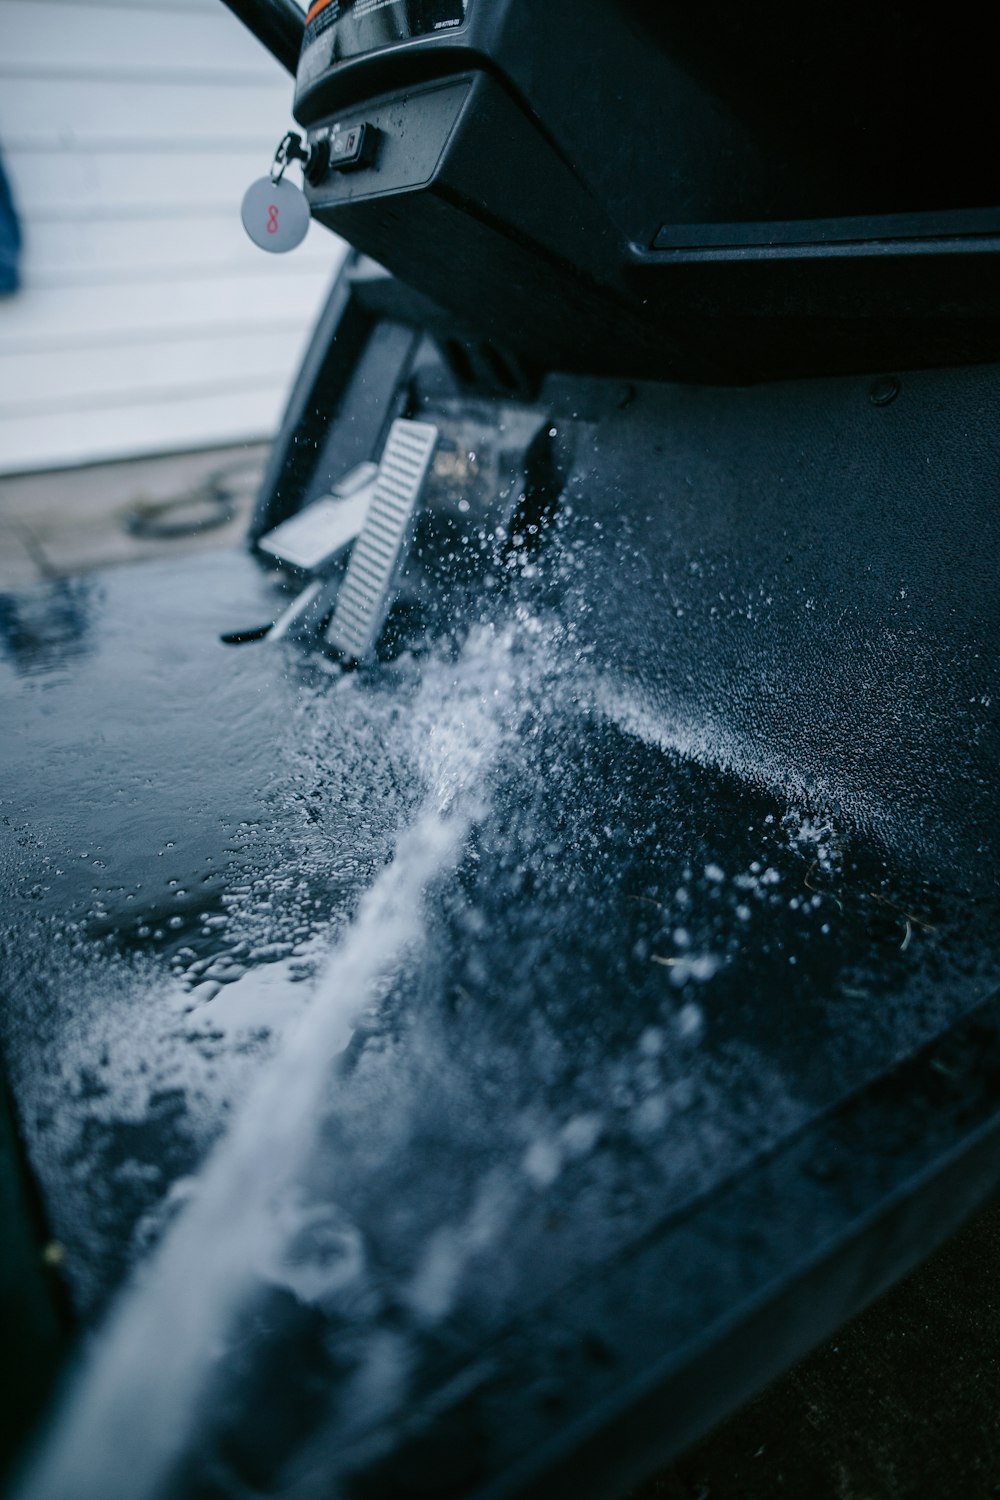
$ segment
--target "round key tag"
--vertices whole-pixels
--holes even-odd
[[[308,202],[303,192],[291,183],[281,179],[276,181],[267,176],[254,182],[248,189],[243,199],[241,213],[243,225],[253,242],[264,250],[275,253],[287,252],[297,247],[306,236],[310,223],[310,212]]]

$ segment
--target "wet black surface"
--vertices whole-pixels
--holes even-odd
[[[986,742],[960,718],[936,787],[912,772],[919,726],[907,720],[850,773],[857,714],[826,710],[824,678],[846,683],[857,642],[817,632],[790,706],[760,691],[793,636],[811,631],[816,597],[798,576],[754,617],[733,583],[695,673],[687,609],[723,565],[683,540],[694,511],[614,528],[579,459],[562,521],[537,558],[511,556],[507,585],[464,596],[464,626],[430,615],[384,666],[348,675],[292,642],[223,647],[218,636],[274,615],[275,599],[248,557],[139,569],[74,585],[72,630],[63,593],[13,605],[0,686],[9,733],[0,885],[12,916],[3,940],[4,1044],[24,1131],[82,1316],[93,1321],[138,1261],[148,1270],[108,1323],[40,1496],[72,1471],[78,1495],[150,1494],[169,1472],[183,1495],[325,1494],[336,1479],[354,1496],[517,1494],[636,1414],[656,1381],[675,1381],[673,1443],[693,1432],[912,1262],[986,1187],[981,1159],[939,1191],[936,1166],[990,1129],[996,1099],[995,896],[983,872]],[[916,624],[930,681],[949,671],[961,693],[979,673],[926,617]],[[788,1333],[754,1357],[754,1318],[781,1294]],[[887,641],[868,679],[871,702],[891,693],[897,665]],[[841,545],[832,533],[809,562],[815,584]],[[624,1483],[594,1461],[581,1495]],[[698,1362],[729,1348],[729,1383]],[[962,806],[948,862],[950,806]],[[623,447],[609,482],[627,482]],[[113,1453],[100,1434],[130,1434]]]
[[[997,768],[1000,763],[1000,718],[993,647],[1000,633],[1000,595],[993,570],[1000,528],[994,497],[1000,478],[1000,436],[991,415],[1000,389],[1000,371],[995,367],[904,373],[891,406],[873,405],[868,379],[808,380],[723,391],[680,386],[627,386],[616,407],[605,389],[588,397],[575,381],[553,382],[551,395],[558,440],[575,451],[571,484],[587,514],[575,604],[614,693],[624,678],[632,720],[658,725],[663,743],[785,790],[800,802],[839,810],[898,867],[904,863],[976,894],[996,893],[998,863]],[[580,433],[571,415],[592,419]]]
[[[1000,1349],[1000,1277],[997,1273],[1000,1212],[995,1206],[977,1217],[924,1265],[653,1480],[628,1500],[761,1500],[808,1495],[816,1500],[910,1500],[995,1494],[1000,1480],[1000,1419],[996,1399]]]
[[[581,1117],[586,1154],[605,1141],[590,1194],[624,1205],[607,1220],[588,1212],[587,1258],[596,1260],[638,1228],[635,1176],[655,1215],[670,1184],[698,1186],[724,1132],[728,1167],[931,1030],[958,1004],[956,955],[977,914],[930,883],[891,871],[848,830],[623,732],[598,709],[594,684],[567,692],[561,642],[544,645],[506,709],[519,738],[484,780],[488,802],[435,913],[425,972],[357,1035],[346,1062],[365,1073],[376,1047],[403,1050],[390,1065],[394,1089],[421,1099],[421,1067],[434,1076],[430,1120],[408,1128],[443,1140],[446,1199],[464,1200],[490,1166],[528,1149],[540,1131],[539,1174],[558,1173],[567,1154],[551,1121]],[[406,665],[350,691],[364,705],[351,760],[337,757],[336,677],[324,677],[294,649],[227,651],[218,628],[273,607],[251,563],[237,559],[170,570],[147,568],[78,587],[94,625],[68,645],[47,639],[18,656],[17,739],[6,782],[7,880],[16,917],[8,942],[7,1048],[16,1073],[50,1075],[27,1090],[47,1100],[24,1111],[38,1160],[84,1187],[75,1225],[64,1223],[68,1200],[55,1210],[63,1239],[107,1235],[102,1254],[78,1265],[83,1308],[99,1305],[122,1271],[135,1222],[199,1157],[230,1099],[216,1054],[232,1049],[234,1081],[245,1055],[266,1051],[270,1025],[212,1029],[212,1002],[189,1035],[159,986],[240,980],[345,922],[419,798],[409,734],[393,701],[418,691],[419,666]],[[392,1204],[411,1171],[408,1154],[395,1167],[371,1141],[398,1123],[377,1114],[353,1122],[360,1192],[378,1237],[380,1205]],[[487,1281],[531,1279],[537,1295],[566,1272],[559,1260],[529,1270],[539,1248],[533,1235],[483,1271]],[[80,1130],[66,1157],[58,1102],[69,1087]],[[421,1247],[409,1221],[384,1253],[410,1261]],[[647,1149],[674,1116],[686,1121],[662,1161]],[[466,1169],[458,1182],[450,1158],[453,1119],[462,1118]],[[202,1064],[193,1102],[183,1066],[189,1049]],[[126,1072],[138,1110],[121,1110]],[[388,730],[379,766],[369,737]],[[308,978],[316,960],[302,955],[297,978]],[[553,1210],[548,1192],[539,1203],[540,1224]],[[372,1155],[384,1162],[376,1180],[367,1178]],[[976,995],[975,965],[960,987]]]

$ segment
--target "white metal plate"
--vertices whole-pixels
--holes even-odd
[[[355,541],[362,529],[374,490],[374,482],[370,482],[345,498],[326,497],[316,501],[260,538],[258,545],[261,550],[281,561],[308,572],[318,572],[331,563]]]
[[[365,523],[352,552],[327,636],[331,644],[347,656],[358,661],[371,654],[391,605],[396,577],[409,540],[411,524],[420,500],[439,434],[437,426],[405,419],[394,420],[381,460]]]

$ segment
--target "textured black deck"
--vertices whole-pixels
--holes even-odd
[[[551,388],[557,442],[568,444],[569,510],[544,549],[506,588],[471,600],[454,639],[433,618],[415,653],[344,679],[286,645],[222,648],[218,634],[267,619],[274,604],[249,558],[126,570],[9,605],[0,691],[11,736],[4,799],[4,1043],[24,1131],[82,1315],[95,1320],[133,1264],[146,1258],[149,1280],[120,1306],[33,1495],[58,1495],[60,1465],[71,1466],[78,1496],[143,1495],[167,1473],[184,1496],[277,1490],[362,1496],[613,1495],[692,1439],[930,1252],[996,1186],[1000,1094],[995,889],[995,662],[986,654],[998,606],[982,557],[995,526],[989,373],[913,379],[914,410],[860,454],[875,411],[862,381],[720,394]],[[180,1329],[179,1309],[202,1294],[220,1327]],[[111,1410],[130,1438],[112,1462],[101,1425]],[[130,1364],[137,1331],[171,1358]],[[957,444],[956,389],[975,438]]]

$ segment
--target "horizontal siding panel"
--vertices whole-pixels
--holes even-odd
[[[277,382],[261,389],[157,401],[123,410],[109,409],[98,412],[72,412],[0,419],[0,471],[13,472],[70,466],[147,453],[186,451],[201,447],[262,440],[271,437],[278,425],[286,397],[286,382]]]
[[[58,4],[91,10],[156,10],[170,13],[177,12],[213,12],[222,0],[33,0],[34,4],[40,9],[52,4]]]
[[[272,151],[232,150],[218,156],[205,157],[192,147],[140,155],[127,152],[98,152],[85,150],[72,153],[50,150],[10,155],[7,166],[20,211],[25,218],[77,219],[84,216],[109,217],[125,212],[156,217],[196,213],[210,207],[223,210],[228,204],[237,220],[244,193],[251,182],[268,172]]]
[[[273,150],[290,121],[293,81],[276,69],[273,82],[235,83],[225,90],[223,99],[205,82],[166,82],[153,79],[139,83],[127,78],[104,81],[90,78],[56,79],[9,77],[0,88],[0,138],[7,154],[40,148],[71,153],[81,148],[143,152],[165,146],[195,146],[207,160],[236,145],[266,154]]]
[[[289,258],[264,255],[247,241],[238,214],[247,185],[267,172],[275,146],[290,122],[292,81],[218,0],[0,0],[0,140],[24,227],[23,288],[0,304],[0,473],[267,438],[275,431],[297,364],[346,249],[319,226]]]
[[[226,209],[182,219],[81,220],[75,223],[36,221],[27,226],[25,277],[27,286],[87,285],[124,279],[141,281],[190,278],[195,272],[213,280],[220,276],[273,268],[276,275],[332,275],[346,252],[342,241],[315,224],[304,243],[294,252],[273,261],[249,240],[237,215]]]
[[[282,380],[301,356],[307,334],[299,326],[272,331],[249,329],[243,336],[224,339],[203,336],[164,343],[147,338],[136,344],[66,349],[55,355],[49,351],[0,355],[0,418],[32,414],[56,405],[62,410],[93,410],[100,406],[144,404],[157,397],[169,398],[189,388],[224,390],[247,382],[270,383]]]
[[[31,289],[0,303],[0,354],[13,354],[38,348],[91,342],[95,345],[154,337],[161,333],[186,338],[200,332],[217,336],[230,331],[237,334],[247,326],[278,328],[303,327],[316,316],[329,284],[327,275],[296,276],[274,267],[208,282],[198,279],[89,287],[48,287]]]
[[[0,7],[0,68],[15,78],[29,71],[46,76],[67,72],[72,77],[101,76],[229,75],[266,80],[285,76],[282,69],[240,22],[220,4],[196,11],[172,13],[146,6],[132,7],[69,4],[62,0],[47,0],[41,8],[36,0],[4,0]]]

